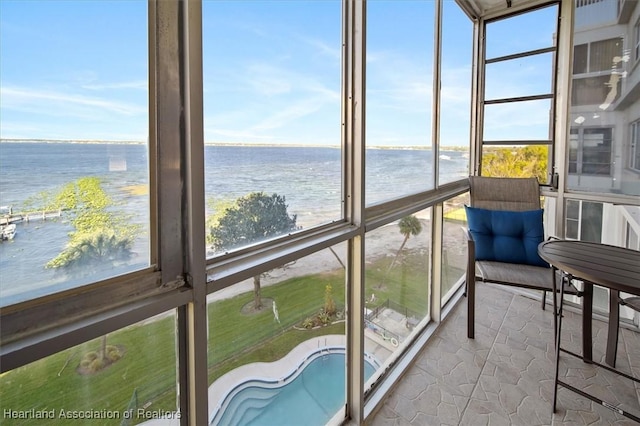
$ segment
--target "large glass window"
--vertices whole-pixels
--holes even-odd
[[[630,146],[629,167],[637,171],[640,171],[640,121],[637,121],[631,124]]]
[[[603,219],[603,203],[589,202],[578,200],[566,200],[566,217],[565,238],[598,243],[602,241]]]
[[[634,123],[638,118],[638,69],[633,67],[637,59],[637,20],[618,21],[599,4],[585,3],[576,14],[573,31],[574,50],[573,75],[569,121],[570,137],[567,148],[568,164],[567,188],[571,190],[630,195],[640,195],[640,184],[636,170],[636,131]],[[637,6],[630,6],[625,9],[627,13]]]
[[[1,101],[0,106],[1,139],[0,148],[0,274],[0,307],[122,274],[150,265],[149,246],[148,88],[148,48],[147,1],[138,0],[125,2],[87,1],[3,1],[0,5],[0,49],[2,53],[0,64]]]
[[[345,280],[346,244],[339,244],[262,274],[209,296],[208,312],[209,334],[209,405],[211,424],[326,424],[345,404],[345,352],[346,348],[345,327]],[[380,361],[372,354],[364,371],[370,376]]]
[[[592,129],[573,128],[570,133],[571,135],[569,147],[569,173],[582,174],[605,175],[610,175],[611,171],[612,139],[612,128]]]
[[[434,13],[435,2],[422,0],[412,1],[374,1],[367,4],[366,148],[366,203],[370,204],[433,188],[433,165],[431,128],[432,112]]]
[[[208,224],[208,245],[215,254],[324,223],[339,220],[342,216],[341,135],[341,1],[332,0],[320,2],[206,1],[203,5],[204,130],[205,144],[205,175]],[[234,222],[245,213],[254,217],[255,221],[234,227],[232,234],[222,238],[215,225],[225,217]],[[289,218],[282,214],[286,208]]]
[[[0,399],[2,403],[2,423],[9,425],[34,424],[63,425],[86,424],[129,425],[162,418],[178,423],[181,416],[177,408],[176,333],[175,311],[169,311],[165,313],[65,350],[0,375]]]
[[[554,76],[556,68],[556,57],[558,4],[487,22],[485,28],[486,32],[484,72],[485,76],[483,112],[481,174],[485,176],[518,177],[537,177],[541,184],[547,184],[550,180],[552,165],[549,160],[554,142],[553,135]],[[524,27],[535,28],[535,32],[521,32]],[[517,33],[521,35],[516,39],[512,35]]]
[[[610,71],[613,69],[621,69],[623,65],[622,57],[623,53],[623,38],[614,38],[612,39],[600,40],[574,46],[574,65],[573,74],[590,73],[605,71]]]
[[[443,2],[443,15],[441,67],[441,75],[439,153],[438,183],[441,184],[465,178],[469,173],[469,164],[471,117],[470,109],[471,101],[472,43],[473,24],[454,2]]]
[[[431,287],[431,240],[430,236],[431,222],[431,209],[425,209],[367,233],[365,244],[366,255],[365,284],[365,339],[379,357],[387,361],[386,365],[381,366],[379,373],[384,372],[385,367],[398,357],[408,345],[412,337],[419,329],[418,324],[427,319],[429,314]]]
[[[633,32],[634,36],[634,53],[633,58],[634,62],[637,62],[640,58],[640,21],[639,22],[638,20],[634,26]]]
[[[469,194],[464,194],[444,203],[444,217],[442,243],[443,245],[442,250],[441,287],[441,297],[443,306],[457,288],[456,284],[462,284],[462,278],[465,274],[467,261],[467,238],[465,230],[467,223],[466,215],[464,205],[469,203]]]

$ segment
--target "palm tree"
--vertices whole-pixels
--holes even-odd
[[[80,276],[94,274],[95,270],[102,265],[113,264],[118,261],[126,259],[131,256],[131,248],[133,244],[133,237],[126,235],[117,235],[114,231],[105,229],[99,229],[91,233],[82,233],[76,234],[72,240],[63,251],[54,259],[47,263],[47,268],[64,268],[73,275],[78,275]]]
[[[388,269],[386,274],[388,274],[396,262],[408,240],[412,235],[417,236],[422,230],[422,226],[418,218],[413,215],[403,217],[399,222],[398,225],[400,232],[404,237],[403,241]]]

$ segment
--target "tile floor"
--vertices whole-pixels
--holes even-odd
[[[541,310],[539,302],[496,285],[477,284],[476,339],[468,339],[466,335],[466,300],[462,300],[447,319],[368,424],[374,426],[401,425],[575,425],[638,424],[633,421],[564,388],[559,387],[557,412],[552,415],[552,406],[554,363],[553,324],[552,310],[549,305],[546,311]],[[589,393],[593,393],[640,416],[640,387],[631,381],[563,353],[561,357],[560,378]],[[618,350],[617,368],[640,378],[640,337],[637,333],[621,328]],[[566,310],[563,322],[562,347],[581,353],[581,315]],[[593,320],[594,347],[593,351],[594,360],[604,363],[604,357],[607,331],[605,322]]]

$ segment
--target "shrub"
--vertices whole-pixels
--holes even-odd
[[[318,318],[320,322],[322,325],[328,325],[331,319],[330,315],[326,312],[327,311],[322,310],[321,311],[318,315]]]
[[[97,358],[92,361],[91,362],[88,369],[92,372],[97,372],[104,368],[105,364],[103,359],[99,358]]]
[[[306,329],[310,329],[314,326],[314,322],[313,318],[309,317],[305,319],[302,324],[302,327]]]
[[[106,349],[106,357],[110,362],[114,362],[120,359],[122,355],[121,354],[119,349],[115,346],[108,345]]]
[[[332,288],[331,284],[327,284],[325,288],[325,298],[324,311],[327,315],[331,316],[335,314],[336,312],[336,306],[333,297],[332,292]]]

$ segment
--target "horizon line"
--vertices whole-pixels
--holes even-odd
[[[10,143],[14,142],[27,143],[64,143],[87,144],[118,144],[143,145],[148,143],[146,141],[136,140],[119,140],[97,139],[56,139],[34,138],[0,138],[0,143]],[[258,147],[280,147],[303,148],[341,148],[341,145],[317,144],[308,144],[304,145],[289,143],[266,143],[244,142],[205,142],[204,146],[235,146]],[[433,150],[432,146],[398,145],[373,145],[366,148],[379,149],[401,149],[424,150]],[[441,150],[468,150],[468,147],[456,145],[446,146],[440,146]]]

